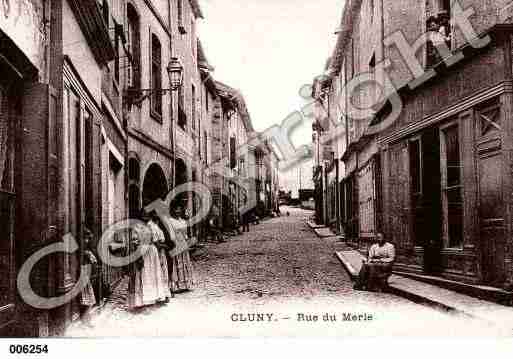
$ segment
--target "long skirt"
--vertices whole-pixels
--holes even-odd
[[[133,272],[130,273],[129,290],[128,300],[129,308],[136,308],[144,306],[143,298],[142,275],[141,277],[142,268],[137,268],[137,264],[134,264]]]
[[[365,287],[370,290],[381,289],[386,285],[387,280],[392,273],[392,264],[386,263],[365,263],[360,271],[358,281],[360,285]]]
[[[171,298],[172,295],[170,289],[170,284],[169,273],[168,262],[166,254],[166,250],[162,249],[159,252],[161,268],[162,278],[162,280],[160,284],[161,290],[160,290],[163,294],[164,298]]]
[[[93,288],[90,282],[88,282],[88,284],[82,289],[81,296],[81,301],[80,301],[82,306],[92,307],[96,304],[96,300]]]
[[[154,245],[149,245],[143,256],[144,265],[141,271],[143,305],[150,305],[166,298],[162,286],[163,279],[162,276],[162,272],[158,250]]]
[[[171,291],[174,292],[188,290],[192,289],[194,283],[193,278],[193,269],[188,249],[180,254],[172,258],[171,263],[172,263],[171,284]]]

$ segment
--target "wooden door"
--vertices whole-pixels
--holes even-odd
[[[441,270],[441,251],[442,247],[441,228],[442,217],[441,208],[441,184],[440,161],[440,136],[438,128],[430,128],[423,131],[422,136],[422,154],[423,164],[422,169],[423,197],[422,202],[425,218],[424,227],[422,228],[424,237],[424,270],[429,273],[435,273]]]
[[[428,273],[433,273],[439,270],[440,253],[441,249],[440,228],[441,219],[440,186],[440,144],[438,128],[430,128],[423,131],[421,135],[411,139],[408,146],[409,160],[410,209],[411,207],[410,231],[414,247],[424,249],[423,270]]]
[[[482,277],[484,282],[491,285],[502,285],[505,278],[504,258],[505,244],[505,209],[502,191],[502,150],[500,124],[500,107],[492,106],[479,112],[476,121],[478,185],[479,199],[479,225],[482,266]]]

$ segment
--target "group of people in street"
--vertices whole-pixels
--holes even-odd
[[[129,231],[124,240],[116,240],[109,244],[109,251],[113,256],[128,257],[136,252],[140,254],[138,259],[131,263],[125,268],[128,278],[128,306],[130,310],[136,310],[158,304],[165,304],[176,294],[193,289],[194,282],[193,267],[191,260],[189,244],[194,230],[199,229],[190,227],[187,220],[189,217],[182,200],[170,205],[170,217],[164,224],[157,213],[140,210],[136,223]],[[238,219],[235,215],[236,233],[241,234],[240,225],[243,232],[249,232],[250,223],[259,224],[259,220],[263,217],[263,202],[250,211],[238,212]],[[203,235],[214,235],[220,242],[224,241],[223,220],[220,215],[220,211],[214,204],[204,225]],[[91,280],[81,292],[80,300],[83,322],[87,324],[90,320],[91,309],[99,303]],[[82,256],[82,263],[91,265],[93,272],[98,271],[99,262],[94,250],[94,235],[86,228],[84,232],[84,248]]]
[[[167,303],[175,294],[192,289],[194,283],[193,276],[193,269],[188,246],[181,246],[180,243],[188,243],[187,232],[188,225],[182,205],[171,208],[170,226],[166,227],[157,214],[142,212],[140,218],[143,224],[138,224],[131,230],[129,245],[129,253],[140,249],[141,256],[136,262],[131,264],[129,270],[128,302],[129,308],[134,310],[161,303]]]

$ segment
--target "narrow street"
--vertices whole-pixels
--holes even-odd
[[[223,244],[208,244],[206,249],[196,255],[195,266],[196,287],[193,291],[176,295],[168,304],[148,308],[136,314],[127,311],[125,289],[127,285],[122,285],[109,302],[93,319],[92,328],[76,325],[68,332],[68,336],[211,336],[215,333],[219,337],[246,336],[391,336],[398,335],[471,336],[497,335],[501,333],[481,322],[441,312],[389,294],[354,291],[349,277],[334,255],[334,251],[344,249],[344,244],[334,239],[318,239],[305,223],[312,212],[291,208],[282,208],[283,217],[266,220],[251,228],[250,233],[230,238]],[[348,312],[360,316],[359,321],[343,320]],[[263,321],[255,322],[249,321],[254,313],[262,314]],[[323,314],[335,315],[336,321],[323,321]]]

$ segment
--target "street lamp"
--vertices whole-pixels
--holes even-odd
[[[165,93],[170,93],[173,91],[177,91],[183,84],[184,72],[184,68],[180,59],[176,57],[172,57],[166,69],[168,73],[170,87],[166,89],[152,88],[147,89],[129,88],[126,92],[125,97],[127,102],[130,106],[134,104],[138,104],[142,103],[145,99],[149,98],[153,93],[158,92],[161,96]]]
[[[179,58],[175,57],[172,57],[167,67],[167,70],[169,78],[171,90],[176,90],[180,88],[182,86],[183,82],[183,77],[184,69],[182,64]]]

